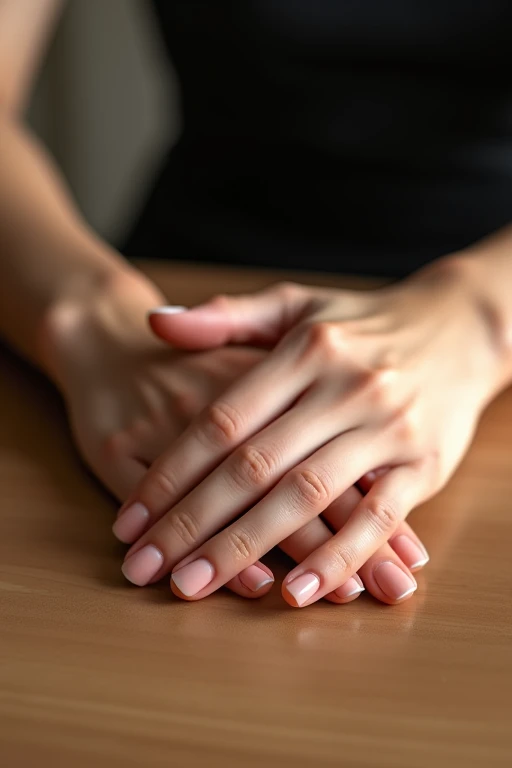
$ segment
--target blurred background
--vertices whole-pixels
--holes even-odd
[[[92,226],[110,241],[118,242],[127,231],[161,157],[177,135],[179,124],[176,83],[160,42],[150,2],[141,0],[68,0],[47,54],[29,112],[29,122],[48,147],[65,173],[79,206]]]

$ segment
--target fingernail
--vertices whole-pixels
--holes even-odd
[[[140,586],[146,585],[157,573],[163,565],[164,559],[162,552],[152,545],[146,545],[135,553],[126,559],[122,566],[122,572],[127,579],[134,584]]]
[[[165,306],[157,307],[152,309],[148,311],[148,315],[156,314],[160,314],[171,315],[178,314],[187,311],[188,309],[187,307],[179,305],[167,305]]]
[[[317,592],[320,586],[320,580],[314,573],[306,573],[300,576],[299,576],[289,583],[285,585],[285,588],[296,602],[299,607],[301,606]]]
[[[112,526],[112,530],[117,539],[124,543],[133,543],[142,534],[146,527],[149,520],[149,511],[143,504],[136,502],[121,512]]]
[[[246,588],[253,592],[257,591],[267,584],[274,582],[274,578],[270,576],[266,571],[255,565],[252,565],[239,574],[239,580]]]
[[[194,596],[211,582],[215,576],[215,572],[211,563],[203,557],[186,565],[171,575],[171,580],[180,592],[186,596]]]
[[[396,537],[390,542],[393,549],[406,565],[410,568],[418,568],[426,565],[429,561],[429,555],[425,548],[405,534],[403,534]]]
[[[347,581],[347,582],[335,590],[335,594],[339,597],[344,599],[363,592],[365,588],[359,576],[356,574]]]
[[[406,574],[402,569],[392,562],[387,561],[379,564],[374,571],[374,577],[382,592],[392,599],[399,600],[414,592],[417,588],[417,584],[413,577]]]

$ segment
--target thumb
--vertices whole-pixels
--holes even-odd
[[[285,283],[276,285],[254,294],[235,296],[218,296],[199,306],[189,309],[182,307],[157,307],[148,313],[149,323],[154,333],[160,338],[181,349],[194,350],[213,348],[230,343],[248,344],[260,346],[273,346],[293,326],[302,315],[311,301],[311,291],[299,285]]]

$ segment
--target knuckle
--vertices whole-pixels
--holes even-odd
[[[399,521],[399,516],[395,504],[388,499],[378,498],[368,499],[367,513],[371,526],[380,534],[389,534],[393,532],[397,526]]]
[[[106,461],[116,460],[125,453],[127,441],[125,433],[121,432],[117,432],[107,436],[102,440],[100,450],[102,458]]]
[[[346,545],[340,543],[333,539],[326,549],[328,553],[327,558],[331,568],[337,573],[342,572],[355,572],[358,564],[358,558],[355,550]]]
[[[296,299],[301,295],[303,291],[302,287],[298,284],[291,281],[281,281],[274,285],[274,291],[283,299],[287,301],[292,301]]]
[[[421,432],[418,411],[413,407],[409,406],[401,410],[396,419],[395,425],[398,441],[409,448],[412,447],[419,447],[420,438]]]
[[[242,420],[239,414],[230,406],[226,403],[217,402],[213,404],[206,410],[205,421],[206,432],[208,439],[216,445],[223,447],[230,446],[236,443],[241,439],[242,429]]]
[[[324,508],[328,506],[333,499],[333,493],[332,482],[325,472],[320,471],[316,469],[298,469],[292,476],[292,480],[296,494],[299,498],[300,502],[306,509],[313,508]]]
[[[187,547],[194,546],[198,543],[199,533],[199,526],[196,520],[192,514],[184,510],[176,511],[171,513],[169,520],[169,525],[172,531]]]
[[[208,302],[211,307],[222,312],[228,311],[231,305],[231,301],[230,297],[224,294],[217,294]]]
[[[317,321],[310,325],[307,332],[307,347],[312,352],[328,358],[338,355],[343,345],[343,336],[340,325],[338,323],[326,321]]]
[[[250,532],[239,530],[237,531],[228,531],[227,536],[227,545],[231,554],[235,556],[236,560],[245,562],[248,561],[252,562],[258,559],[257,546],[255,538]]]
[[[159,497],[162,497],[167,500],[176,498],[178,491],[178,484],[172,473],[168,468],[160,467],[153,467],[150,471],[148,478],[151,483],[151,487],[152,491],[157,493]]]
[[[396,372],[392,367],[385,367],[373,370],[365,375],[363,381],[363,390],[365,395],[369,398],[372,405],[381,411],[387,412],[393,408],[396,390]]]
[[[274,475],[277,462],[273,455],[265,449],[250,445],[244,445],[239,450],[235,456],[233,461],[231,470],[233,478],[237,484],[245,489],[250,489],[256,486],[267,485]]]

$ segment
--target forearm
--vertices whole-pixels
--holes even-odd
[[[46,367],[41,340],[47,321],[55,306],[69,300],[86,301],[95,294],[132,271],[123,259],[89,229],[75,208],[58,172],[44,150],[20,123],[5,114],[0,119],[0,334],[36,364]]]

